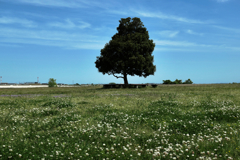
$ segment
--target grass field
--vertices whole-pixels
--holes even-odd
[[[156,88],[149,87],[145,88],[119,89],[102,89],[101,86],[58,88],[11,89],[0,89],[0,159],[52,159],[119,159],[123,160],[128,159],[167,159],[200,159],[231,159],[238,160],[240,156],[240,84],[219,84],[217,85],[189,85],[181,86],[161,85]]]

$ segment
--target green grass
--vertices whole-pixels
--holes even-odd
[[[32,94],[36,96],[6,97],[0,97],[0,159],[77,159],[167,159],[227,159],[240,159],[240,84],[221,84],[217,85],[196,85],[180,86],[162,85],[155,88],[150,87],[140,88],[104,89],[100,86],[56,88],[14,89],[0,89],[0,95],[21,95]]]

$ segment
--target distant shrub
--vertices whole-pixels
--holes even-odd
[[[189,79],[187,80],[182,84],[192,84],[193,82]]]
[[[159,85],[155,84],[150,85],[154,88],[155,88]]]
[[[117,83],[111,82],[108,84],[115,84]]]
[[[167,80],[163,80],[163,84],[192,84],[193,82],[189,79],[184,82],[181,81],[183,80],[180,80],[176,79],[175,81]]]
[[[77,85],[81,85],[78,83],[74,84]]]
[[[182,80],[180,80],[176,79],[174,82],[174,84],[182,84]]]
[[[170,80],[163,80],[163,84],[171,84],[174,83]]]
[[[49,87],[57,87],[56,79],[52,78],[50,78],[48,84]]]

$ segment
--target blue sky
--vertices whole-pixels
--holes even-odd
[[[124,82],[122,78],[117,79],[113,76],[100,74],[94,64],[97,56],[100,56],[100,51],[116,32],[120,19],[130,17],[139,17],[148,31],[150,37],[156,45],[153,53],[156,70],[155,74],[147,77],[128,76],[129,83],[162,83],[162,80],[171,79],[169,80],[181,79],[184,81],[189,78],[195,83],[221,83],[240,82],[240,76],[239,72],[240,64],[240,23],[239,19],[240,13],[240,0],[153,0],[149,1],[145,0],[75,0],[0,0],[0,76],[2,76],[2,82],[16,83],[23,82],[36,82],[38,76],[41,83],[47,83],[49,78],[57,79],[57,83],[65,83],[69,84],[76,83],[82,84],[97,83],[107,83],[111,82],[120,83]]]

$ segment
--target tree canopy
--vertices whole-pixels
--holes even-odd
[[[57,87],[56,79],[52,78],[50,78],[48,84],[49,87]]]
[[[104,76],[106,74],[115,76],[117,78],[124,78],[124,85],[128,85],[127,75],[135,76],[134,75],[146,77],[150,75],[154,75],[155,70],[156,72],[156,67],[153,63],[153,58],[152,53],[154,50],[155,45],[152,40],[149,39],[149,35],[147,30],[144,26],[140,19],[136,17],[131,19],[130,17],[126,18],[127,19],[122,18],[119,22],[121,22],[117,28],[117,32],[112,38],[104,47],[101,51],[101,56],[97,58],[95,64],[98,71],[103,73]],[[122,76],[118,76],[115,74],[122,74]]]

